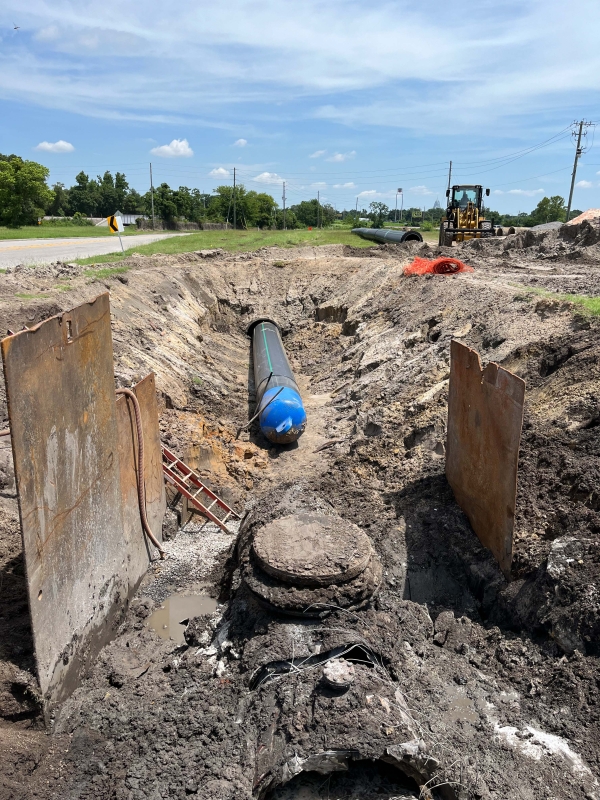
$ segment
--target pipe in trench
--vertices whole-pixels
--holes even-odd
[[[254,375],[258,416],[261,430],[267,439],[278,444],[287,444],[297,440],[306,427],[306,414],[295,378],[285,352],[277,324],[268,319],[262,319],[252,323],[248,330],[252,340]]]
[[[372,240],[380,243],[384,243],[388,242],[396,244],[405,242],[416,241],[423,242],[423,237],[419,231],[411,230],[405,231],[390,229],[356,228],[351,231],[362,238]]]

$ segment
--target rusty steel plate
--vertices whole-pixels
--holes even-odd
[[[35,327],[4,339],[1,343],[20,513],[32,626],[38,675],[46,710],[68,696],[100,649],[112,636],[130,592],[129,565],[123,543],[124,537],[121,495],[109,298],[107,293],[72,310],[46,320]]]
[[[491,361],[483,371],[478,353],[454,339],[451,344],[451,364],[449,390],[446,471],[447,478],[459,505],[465,513],[482,544],[491,550],[506,577],[510,579],[516,496],[518,458],[523,415],[525,384],[522,379]]]
[[[124,539],[129,566],[128,573],[130,592],[135,590],[147,570],[149,561],[155,549],[143,531],[140,516],[137,484],[138,462],[138,442],[136,421],[132,402],[122,395],[118,395],[116,403],[122,504],[125,534]],[[144,444],[144,479],[146,490],[146,509],[149,525],[156,538],[162,542],[162,527],[166,506],[165,484],[162,466],[158,410],[154,374],[150,374],[132,388],[140,407]]]

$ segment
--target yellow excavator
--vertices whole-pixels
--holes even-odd
[[[449,203],[445,215],[441,220],[439,236],[439,245],[451,246],[454,241],[463,241],[475,238],[485,238],[494,236],[494,228],[491,220],[486,220],[484,214],[483,197],[484,191],[482,185],[455,185],[445,193]],[[491,190],[485,189],[485,195],[489,196]]]

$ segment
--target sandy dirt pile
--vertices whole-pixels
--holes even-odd
[[[247,513],[236,541],[198,529],[208,547],[190,546],[190,570],[154,564],[115,641],[103,651],[92,674],[61,709],[49,737],[41,728],[26,621],[16,503],[9,456],[0,463],[2,506],[0,541],[0,797],[141,800],[145,798],[309,798],[341,796],[368,798],[600,798],[600,594],[600,516],[598,450],[600,439],[599,321],[546,292],[600,294],[600,235],[588,221],[574,227],[465,244],[452,250],[421,244],[356,249],[337,246],[234,255],[128,258],[128,271],[96,282],[87,275],[16,269],[3,280],[0,292],[3,328],[19,329],[110,289],[117,384],[128,385],[154,370],[160,395],[162,440],[183,457],[191,455],[214,487]],[[456,505],[443,473],[450,342],[455,337],[525,378],[528,391],[520,461],[513,582],[508,584]],[[276,616],[259,605],[241,580],[239,557],[243,542],[270,520],[305,510],[338,515],[366,531],[384,568],[380,590],[369,606],[354,613],[333,608],[319,620]],[[234,435],[254,406],[247,323],[258,314],[277,318],[308,409],[308,428],[296,446],[274,447],[253,428],[238,441]],[[166,591],[199,590],[220,598],[217,612],[190,620],[183,647],[161,639],[147,627],[147,618]],[[401,270],[417,256],[430,258],[451,253],[476,269],[472,274],[404,278]],[[341,655],[355,664],[351,687],[341,693],[324,683],[323,665]],[[170,540],[179,552],[189,533]],[[166,523],[172,535],[177,527],[172,514]]]
[[[588,209],[588,210],[579,215],[571,220],[565,224],[572,225],[577,225],[584,221],[584,220],[588,220],[597,224],[600,222],[600,209]]]

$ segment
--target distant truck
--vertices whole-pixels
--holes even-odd
[[[451,246],[454,241],[463,241],[475,238],[482,238],[493,237],[495,233],[492,222],[484,217],[483,195],[484,191],[482,185],[456,185],[446,191],[446,196],[449,200],[445,215],[440,222],[439,245]],[[485,195],[489,196],[491,190],[485,189]]]

